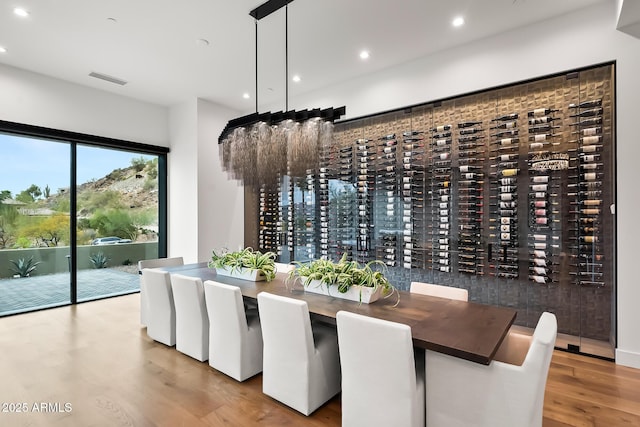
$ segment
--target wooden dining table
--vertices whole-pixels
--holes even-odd
[[[439,352],[471,361],[487,365],[492,361],[495,354],[514,321],[517,313],[514,309],[429,296],[402,291],[369,304],[350,301],[324,295],[306,292],[300,283],[291,283],[286,273],[277,273],[276,278],[269,282],[262,281],[256,282],[217,275],[215,269],[208,268],[206,262],[175,267],[165,267],[161,269],[171,273],[200,278],[203,282],[209,280],[239,287],[244,299],[255,302],[260,291],[306,301],[311,315],[316,320],[335,325],[336,312],[343,310],[408,325],[411,327],[413,343],[415,347]]]

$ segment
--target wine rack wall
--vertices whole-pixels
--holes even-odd
[[[467,288],[473,301],[517,308],[517,324],[534,327],[542,311],[553,311],[558,317],[560,332],[607,342],[612,334],[612,301],[614,284],[615,228],[610,206],[615,202],[615,154],[613,65],[606,65],[346,122],[335,124],[332,144],[320,147],[318,168],[298,177],[285,177],[278,186],[266,185],[259,191],[260,221],[258,231],[260,249],[277,250],[283,262],[320,258],[337,259],[344,255],[362,262],[381,259],[388,268],[387,274],[395,285],[406,290],[413,280]]]

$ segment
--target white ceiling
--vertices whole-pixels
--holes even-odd
[[[0,45],[8,49],[0,58],[2,63],[167,107],[198,97],[244,112],[253,111],[255,100],[255,43],[254,20],[247,13],[264,2],[259,0],[110,0],[0,0]],[[576,10],[604,0],[297,0],[289,5],[289,72],[302,76],[302,82],[289,84],[290,97],[414,59],[438,51]],[[284,109],[285,89],[284,8],[258,22],[259,40],[259,105],[281,102]],[[128,81],[124,87],[88,77],[92,70]],[[450,23],[457,14],[465,17],[467,25],[454,29]],[[17,5],[30,11],[28,18],[18,18],[12,11]],[[357,56],[362,49],[369,49],[372,55],[366,62]],[[205,38],[211,43],[206,47],[198,44],[196,40]],[[251,100],[242,99],[243,92],[251,93]]]

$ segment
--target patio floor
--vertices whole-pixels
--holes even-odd
[[[0,279],[0,316],[67,304],[70,302],[70,279],[68,273],[55,274],[15,279]],[[78,301],[85,301],[103,297],[131,293],[139,290],[139,275],[107,268],[96,270],[84,270],[78,271],[78,296]]]

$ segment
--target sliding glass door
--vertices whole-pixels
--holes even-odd
[[[2,164],[0,168],[0,316],[13,314],[135,292],[139,290],[138,260],[166,257],[166,149],[128,142],[33,127],[0,121],[0,145]]]
[[[69,194],[70,144],[0,133],[0,147],[2,154],[2,166],[0,170],[0,315],[4,315],[62,305],[70,303],[70,201]]]
[[[77,174],[76,181],[77,209],[76,213],[77,223],[77,265],[78,301],[82,301],[139,291],[139,282],[137,264],[139,260],[158,257],[158,156],[144,155],[138,153],[81,145],[77,145]]]

